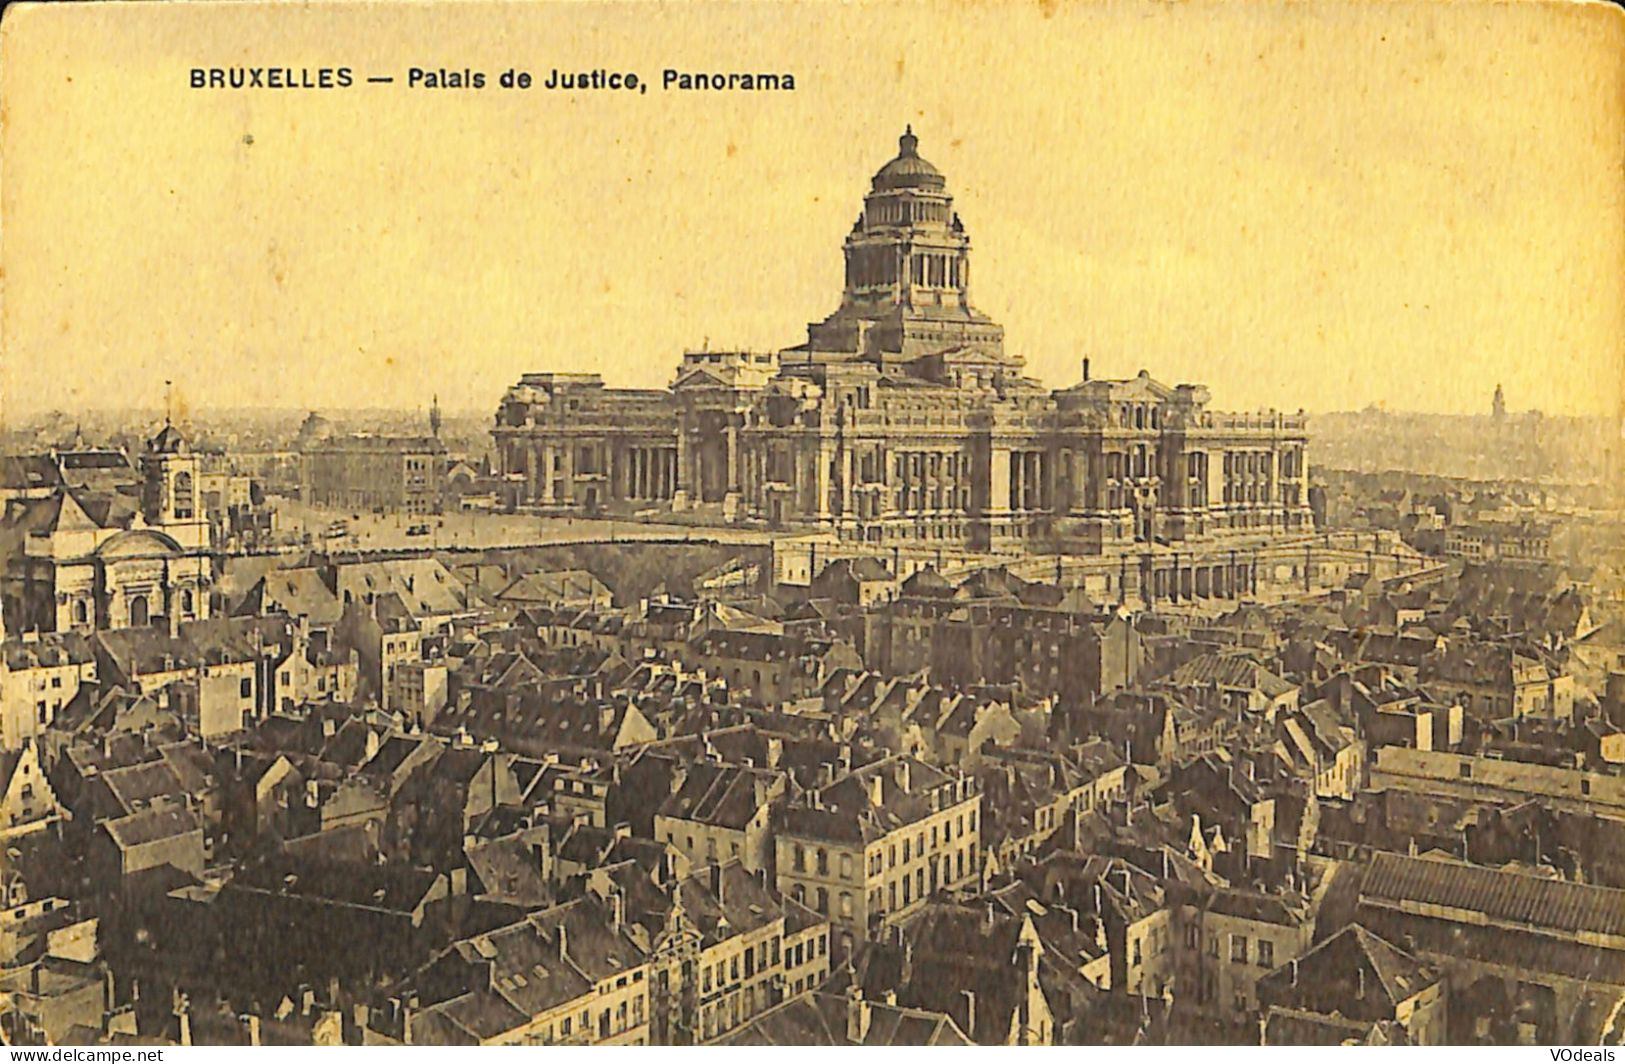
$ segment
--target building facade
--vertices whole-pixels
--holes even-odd
[[[311,440],[303,454],[303,499],[313,505],[340,509],[377,510],[415,515],[433,514],[440,510],[442,480],[447,461],[445,445],[435,436],[391,436],[357,435]]]
[[[140,460],[138,478],[129,485],[136,495],[88,486],[59,488],[46,497],[21,500],[4,517],[21,546],[5,563],[6,623],[16,631],[85,631],[154,626],[174,631],[181,623],[209,617],[214,571],[207,517],[201,506],[199,460],[177,428],[168,423],[148,441]]]
[[[1003,328],[973,306],[970,295],[970,240],[940,171],[920,156],[911,130],[900,139],[900,153],[877,172],[845,245],[845,286],[838,310],[809,327],[806,342],[778,353],[688,351],[669,389],[611,389],[595,374],[528,373],[503,396],[492,433],[511,504],[528,509],[592,512],[655,507],[714,508],[719,519],[821,529],[856,542],[928,544],[982,550],[1030,548],[1094,555],[1133,546],[1310,531],[1304,416],[1215,414],[1204,386],[1164,386],[1145,372],[1125,380],[1091,380],[1086,358],[1078,384],[1053,392],[1023,373],[1023,358],[1005,350]]]

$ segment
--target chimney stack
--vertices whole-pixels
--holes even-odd
[[[869,1003],[865,1001],[862,988],[853,984],[848,990],[847,1015],[847,1041],[858,1045],[864,1042],[868,1034],[871,1018],[871,1008]]]
[[[1084,357],[1081,363],[1082,381],[1087,383],[1090,379],[1090,358]]]
[[[974,991],[966,989],[961,991],[966,1003],[966,1029],[964,1033],[974,1041],[974,1031],[976,1024],[976,996]]]
[[[178,1021],[178,1045],[191,1047],[192,1042],[189,1001],[186,995],[177,990],[174,993],[174,1002],[173,1011]]]

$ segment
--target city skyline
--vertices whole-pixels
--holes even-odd
[[[961,211],[977,242],[977,297],[1039,380],[1062,386],[1086,355],[1102,376],[1210,382],[1224,408],[1326,411],[1380,405],[1446,413],[1479,412],[1500,381],[1514,410],[1602,414],[1618,410],[1619,340],[1625,307],[1610,281],[1625,247],[1614,156],[1620,119],[1595,107],[1609,35],[1591,33],[1587,10],[1413,7],[1155,11],[1125,4],[1008,16],[1048,35],[971,68],[951,60],[992,14],[933,8],[933,39],[892,12],[863,14],[865,32],[896,33],[899,55],[845,48],[842,32],[809,35],[810,10],[722,8],[700,20],[650,19],[612,60],[633,69],[723,61],[702,28],[726,19],[752,30],[744,65],[814,70],[793,94],[562,100],[544,95],[248,95],[187,89],[184,64],[249,24],[265,51],[332,62],[315,39],[377,29],[380,70],[415,60],[452,14],[415,9],[384,28],[360,11],[321,10],[298,22],[190,16],[182,48],[166,13],[136,20],[107,9],[77,13],[27,40],[10,34],[8,69],[49,60],[70,36],[86,40],[65,78],[8,86],[26,115],[34,92],[49,91],[61,127],[9,126],[7,200],[4,409],[7,418],[135,401],[159,407],[165,377],[196,407],[252,405],[264,393],[318,410],[359,394],[408,410],[436,390],[447,410],[485,409],[508,380],[543,365],[602,374],[611,385],[660,386],[683,349],[780,349],[828,308],[841,271],[837,253],[865,168],[911,120],[927,157],[957,176]],[[590,46],[612,8],[565,16],[539,9],[507,11],[458,36],[467,64],[492,72]],[[994,86],[1018,76],[1054,91],[987,103]],[[71,158],[27,147],[61,128],[81,147]],[[132,179],[115,179],[135,153],[146,160]],[[187,115],[185,124],[135,121],[157,113]],[[558,143],[578,145],[580,163],[559,160]],[[1560,148],[1566,176],[1554,181],[1550,162]]]

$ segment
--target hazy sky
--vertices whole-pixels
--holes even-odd
[[[191,405],[422,406],[435,391],[448,408],[485,410],[525,370],[601,371],[612,384],[661,386],[687,346],[784,348],[839,302],[842,240],[906,121],[947,178],[973,242],[973,300],[1007,328],[1007,347],[1052,387],[1074,382],[1085,354],[1098,374],[1208,382],[1221,408],[1485,410],[1498,380],[1514,410],[1619,414],[1625,331],[1625,36],[1618,8],[1537,3],[1049,3],[1041,5],[592,4],[63,5],[7,11],[0,62],[0,237],[4,411],[161,404],[165,377]],[[778,93],[500,91],[493,82],[509,66],[543,78],[552,68],[632,70],[657,83],[662,69],[793,72],[797,90]],[[334,91],[189,89],[192,66],[352,66],[361,85]],[[480,92],[406,88],[410,66],[483,69],[492,83]],[[365,85],[366,74],[395,74],[395,85]]]

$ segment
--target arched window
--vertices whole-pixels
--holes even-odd
[[[190,520],[194,515],[193,490],[193,483],[191,474],[184,470],[177,473],[173,480],[173,497],[174,514],[177,520]]]
[[[131,597],[128,603],[129,626],[134,627],[146,626],[150,623],[149,604],[145,595],[136,595]]]
[[[73,623],[77,624],[84,624],[88,623],[88,606],[84,599],[78,599],[73,603],[72,610]]]
[[[192,590],[188,589],[183,589],[180,594],[180,606],[182,614],[190,617],[194,611],[195,599]]]

